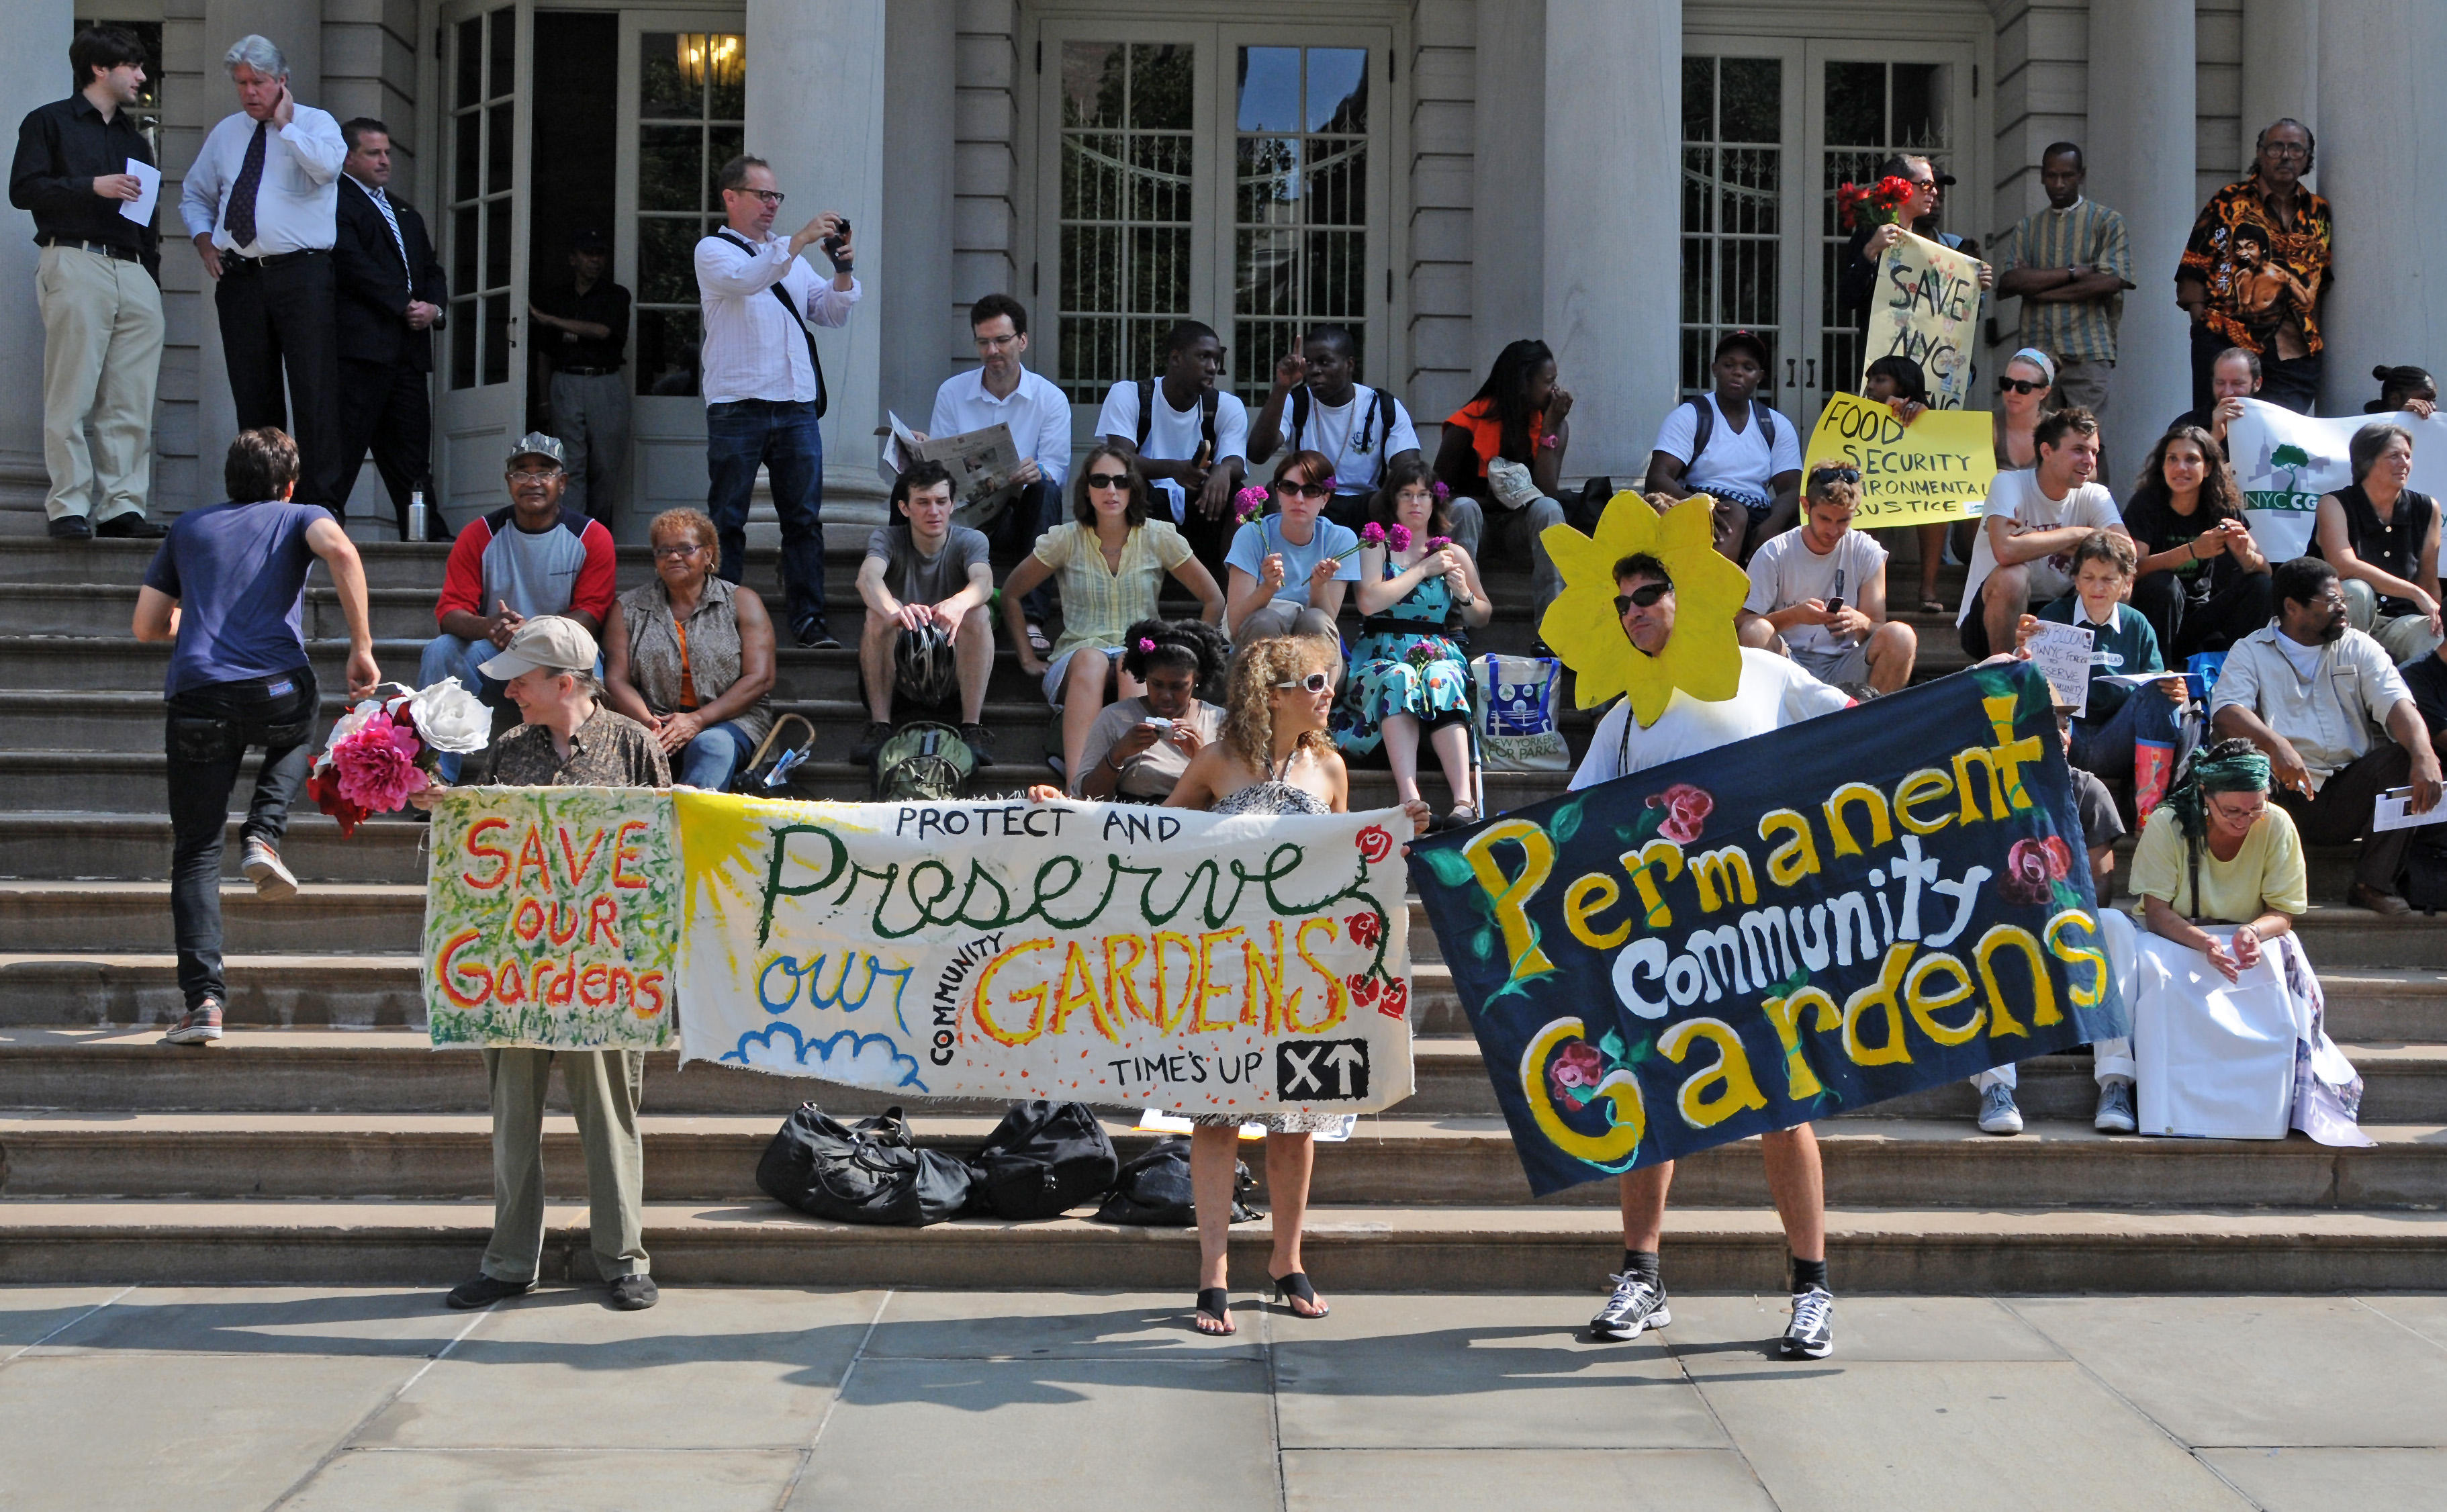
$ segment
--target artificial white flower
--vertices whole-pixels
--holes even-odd
[[[483,750],[489,742],[493,713],[472,693],[463,688],[456,677],[449,677],[415,693],[408,701],[409,715],[420,737],[434,750],[468,755]]]

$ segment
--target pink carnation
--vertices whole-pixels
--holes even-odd
[[[1242,488],[1235,494],[1236,517],[1243,522],[1259,518],[1262,514],[1271,496],[1269,490],[1263,486],[1252,484]]]
[[[1432,554],[1447,549],[1453,544],[1451,539],[1447,537],[1433,537],[1427,541],[1425,549],[1428,553]]]
[[[1364,526],[1360,534],[1360,540],[1364,545],[1374,546],[1382,544],[1387,539],[1385,527],[1380,523],[1372,521]]]
[[[422,749],[412,729],[386,720],[371,721],[332,750],[332,766],[340,797],[369,813],[391,813],[404,807],[409,795],[429,786],[429,779],[415,764]]]
[[[1408,527],[1397,522],[1390,526],[1387,531],[1387,538],[1394,551],[1397,553],[1408,551],[1412,541],[1412,534]]]
[[[1434,498],[1440,501],[1449,501],[1451,496],[1451,492],[1448,484],[1441,480],[1436,480],[1431,483],[1432,492]]]

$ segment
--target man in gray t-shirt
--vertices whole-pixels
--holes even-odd
[[[988,540],[979,531],[952,524],[953,482],[940,463],[920,463],[899,474],[890,498],[896,522],[873,531],[855,585],[867,613],[860,642],[860,666],[871,721],[849,757],[855,763],[869,763],[893,731],[892,713],[896,694],[927,705],[941,704],[957,687],[960,707],[960,733],[981,767],[993,765],[991,737],[979,722],[994,658],[993,632],[986,606],[995,594]]]

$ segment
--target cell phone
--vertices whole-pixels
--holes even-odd
[[[1827,612],[1831,614],[1841,613],[1845,606],[1845,601],[1843,595],[1839,595],[1827,601]]]
[[[1161,731],[1169,730],[1174,728],[1175,722],[1167,718],[1150,716],[1140,722],[1145,726]]]

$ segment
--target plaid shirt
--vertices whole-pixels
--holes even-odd
[[[493,780],[499,785],[645,786],[667,787],[672,782],[667,758],[653,734],[631,719],[610,709],[598,699],[594,712],[572,737],[568,761],[560,760],[549,728],[528,724],[502,737]]]
[[[2180,259],[2176,278],[2197,280],[2206,286],[2205,322],[2231,345],[2274,357],[2278,329],[2290,322],[2299,324],[2309,353],[2318,353],[2324,346],[2315,316],[2316,303],[2332,278],[2333,228],[2329,202],[2305,188],[2297,187],[2293,229],[2278,230],[2253,176],[2222,188],[2201,211]],[[2266,253],[2255,267],[2236,261],[2231,248],[2247,226]]]
[[[2085,198],[2063,211],[2046,207],[2021,219],[2001,239],[1994,255],[1999,274],[2017,268],[2059,269],[2079,265],[2113,274],[2129,284],[2133,281],[2126,228],[2120,214]],[[2058,302],[2024,298],[2021,308],[2023,340],[2060,361],[2115,361],[2123,295],[2119,293],[2097,299]]]

